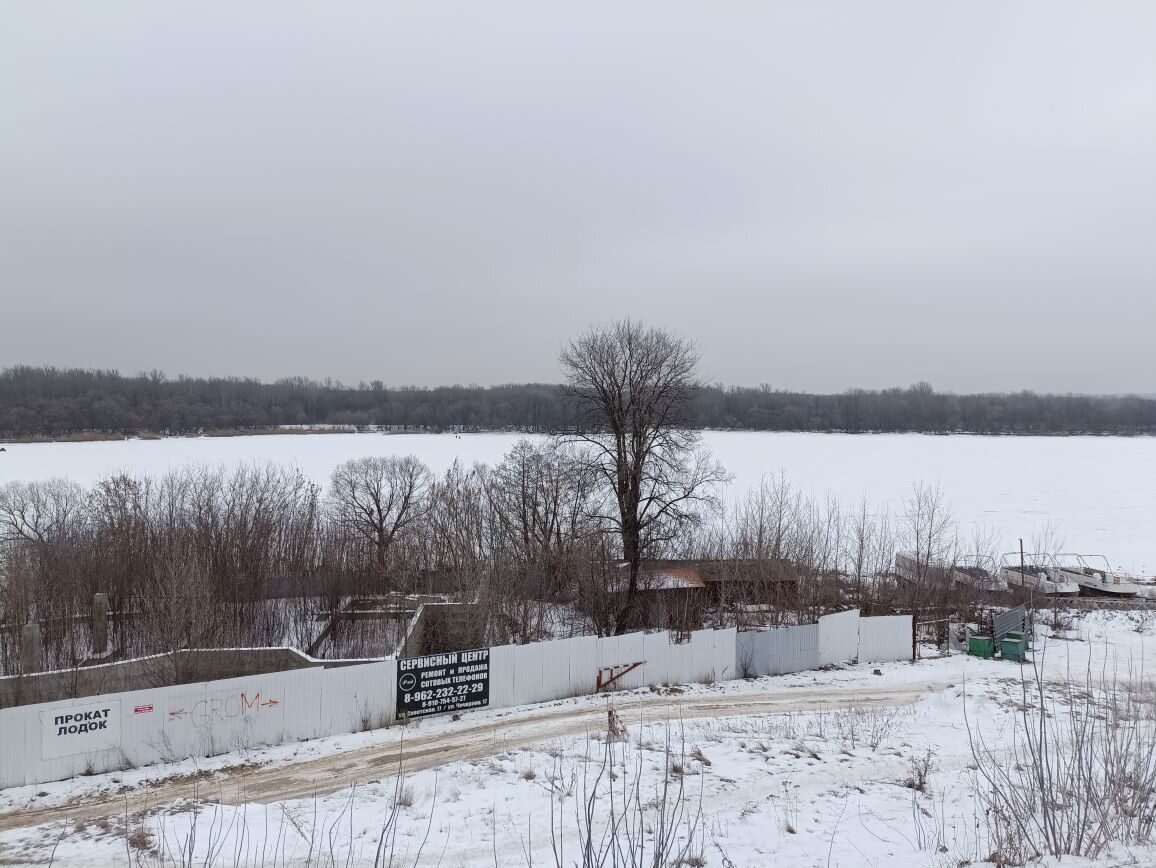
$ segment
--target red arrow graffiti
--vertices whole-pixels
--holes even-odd
[[[172,710],[168,713],[170,717],[183,718],[187,713],[183,708],[182,709]]]
[[[279,701],[271,699],[261,703],[262,707],[271,707],[279,704]]]

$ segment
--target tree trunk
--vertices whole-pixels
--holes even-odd
[[[628,564],[629,576],[625,599],[616,619],[615,635],[621,635],[628,631],[634,623],[637,606],[638,586],[641,564],[641,535],[636,516],[627,515],[623,517],[622,531],[623,545],[623,559]]]

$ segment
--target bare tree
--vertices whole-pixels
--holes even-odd
[[[556,591],[562,564],[589,530],[590,498],[590,476],[568,450],[556,442],[540,444],[520,439],[488,476],[486,489],[490,509],[507,544],[518,560],[540,574],[542,581],[538,591],[544,595]]]
[[[328,500],[333,518],[345,530],[362,539],[370,546],[376,571],[384,577],[388,568],[388,554],[399,534],[425,516],[428,510],[433,477],[428,467],[414,456],[356,458],[339,465],[332,473]]]
[[[952,597],[952,580],[958,560],[960,546],[955,522],[941,485],[922,482],[914,484],[911,496],[905,500],[900,525],[900,536],[914,565],[913,574],[909,577],[908,602],[913,618],[913,660],[917,653],[917,630],[921,617],[926,617],[927,612]]]
[[[10,483],[0,487],[0,547],[4,549],[5,620],[21,624],[40,620],[45,627],[44,658],[51,666],[64,661],[68,666],[87,651],[83,642],[79,642],[70,627],[84,593],[79,589],[85,580],[85,571],[73,554],[77,542],[91,527],[88,492],[75,483],[60,478],[42,482]]]
[[[728,478],[722,467],[702,448],[700,435],[692,430],[694,401],[702,386],[697,376],[698,352],[691,341],[628,319],[604,328],[595,328],[567,344],[559,356],[567,381],[564,389],[580,413],[580,428],[568,437],[584,445],[585,465],[607,494],[606,507],[595,515],[600,524],[619,536],[629,575],[615,629],[621,633],[630,628],[638,600],[638,579],[642,560],[663,543],[672,540],[680,530],[701,520],[703,508],[714,506],[717,485]]]
[[[477,592],[483,561],[489,553],[491,545],[488,529],[486,491],[488,468],[480,464],[468,466],[456,459],[436,485],[422,546],[426,559],[425,568],[450,576],[455,590],[469,594]]]

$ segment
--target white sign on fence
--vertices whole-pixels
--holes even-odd
[[[50,759],[99,752],[119,747],[121,714],[120,700],[113,699],[97,703],[41,712],[42,734],[42,759]]]

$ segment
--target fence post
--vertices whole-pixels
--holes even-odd
[[[108,647],[108,622],[109,602],[107,593],[96,593],[93,597],[91,627],[91,638],[92,650],[95,655],[105,655]]]
[[[22,657],[22,672],[26,675],[41,672],[42,641],[41,636],[41,631],[39,623],[33,622],[27,624],[23,627],[21,639]]]

